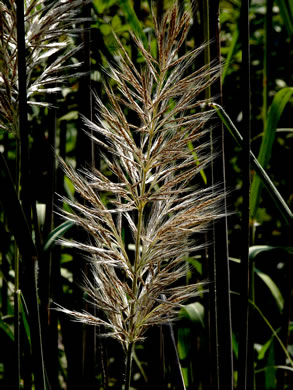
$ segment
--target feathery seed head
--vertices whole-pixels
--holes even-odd
[[[157,45],[157,58],[135,35],[133,38],[144,59],[143,69],[137,69],[117,37],[121,55],[115,66],[109,65],[108,75],[116,82],[118,92],[105,85],[109,106],[97,98],[98,112],[95,123],[85,118],[85,124],[89,130],[89,135],[104,153],[103,159],[112,174],[111,178],[97,170],[78,172],[62,162],[66,173],[85,202],[67,201],[75,212],[65,214],[66,218],[74,221],[91,234],[91,244],[72,242],[68,244],[77,247],[91,255],[92,278],[86,280],[85,287],[94,304],[105,312],[106,320],[97,318],[88,313],[80,313],[62,309],[79,321],[104,326],[108,334],[118,339],[126,347],[142,338],[146,329],[150,326],[174,319],[179,306],[198,293],[195,285],[183,286],[179,283],[186,271],[186,257],[198,249],[194,242],[194,236],[207,228],[209,223],[220,216],[219,207],[220,194],[210,189],[198,189],[196,185],[197,174],[211,162],[210,151],[205,143],[206,124],[214,112],[202,110],[201,92],[218,77],[219,67],[209,64],[197,70],[188,71],[203,47],[193,50],[182,56],[178,52],[186,37],[191,22],[187,12],[180,15],[176,3],[159,24],[154,18],[154,28]],[[124,242],[122,227],[126,223],[133,236],[134,260]],[[125,107],[137,116],[135,123],[130,123],[125,113]],[[106,205],[101,198],[101,193],[110,194]]]
[[[25,12],[24,16],[25,30],[26,60],[27,95],[29,104],[48,106],[46,102],[39,102],[32,98],[37,93],[52,93],[60,91],[60,85],[67,77],[64,70],[74,71],[80,64],[63,65],[64,63],[78,51],[80,47],[68,50],[69,42],[68,38],[70,32],[78,31],[74,26],[86,20],[77,16],[81,6],[86,2],[82,0],[72,0],[54,1],[47,5],[45,0],[28,0],[24,2]],[[17,60],[18,56],[17,37],[16,0],[11,0],[7,2],[0,1],[0,128],[13,132],[17,137],[18,119],[18,77]],[[50,64],[49,60],[53,55],[55,59]],[[33,73],[38,67],[38,74]]]

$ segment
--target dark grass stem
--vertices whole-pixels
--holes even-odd
[[[215,389],[219,386],[220,376],[220,367],[219,344],[218,319],[218,311],[217,288],[216,282],[217,278],[216,269],[215,238],[215,228],[213,225],[213,229],[207,233],[207,240],[211,242],[211,244],[208,249],[208,260],[207,264],[208,268],[208,278],[214,282],[209,287],[209,313],[207,318],[209,322],[210,358],[211,363],[210,368],[210,385]],[[209,42],[210,40],[210,17],[209,0],[204,0],[201,4],[201,25],[203,40]],[[211,55],[210,50],[210,46],[206,46],[204,53],[204,64],[209,64]],[[210,100],[211,97],[211,87],[205,90],[205,97]],[[209,183],[212,184],[214,180],[213,175],[213,169],[211,166]],[[210,131],[210,140],[211,154],[213,149],[212,140],[213,136],[211,128]]]
[[[20,172],[21,194],[22,206],[28,223],[30,224],[31,214],[29,183],[29,147],[28,126],[27,115],[28,111],[27,109],[26,62],[25,36],[24,23],[24,2],[21,0],[16,1],[17,9],[17,43],[18,51],[17,49],[18,61],[18,110],[19,114],[18,131],[18,136],[20,144],[20,166],[21,174]]]
[[[25,43],[24,18],[24,4],[22,0],[18,0],[16,4],[17,18],[17,31],[18,63],[18,88],[19,94],[18,99],[19,110],[18,127],[18,131],[16,143],[16,191],[19,197],[20,188],[22,188],[20,197],[22,201],[24,211],[27,221],[29,221],[30,211],[27,198],[28,172],[29,165],[28,160],[28,147],[27,124],[27,102],[26,79]],[[14,299],[15,311],[14,315],[16,355],[16,374],[17,381],[16,386],[20,389],[20,375],[21,355],[20,324],[20,269],[19,250],[15,245],[15,260],[14,264],[15,276],[15,294]]]
[[[225,215],[221,220],[214,222],[214,269],[215,275],[216,329],[217,360],[218,378],[217,385],[218,389],[233,389],[233,384],[234,380],[233,373],[232,330],[231,300],[230,297],[230,276],[228,246],[228,237],[227,214],[226,196],[224,195],[222,205]],[[212,140],[211,144],[218,153],[218,157],[212,163],[212,185],[219,183],[223,194],[226,194],[226,180],[225,139],[223,126],[221,122],[217,121],[216,127],[212,130]],[[212,41],[211,48],[210,58],[216,58],[220,63],[220,37],[219,14],[219,1],[214,1],[210,3],[210,37]],[[211,96],[218,96],[219,101],[222,102],[222,90],[221,79],[218,79],[211,87]]]
[[[125,378],[125,390],[130,390],[131,379],[132,369],[133,351],[134,343],[130,343],[127,350],[126,355],[126,359]]]
[[[241,325],[239,343],[239,368],[238,389],[241,390],[253,389],[254,384],[253,377],[250,348],[251,344],[249,328],[249,319],[250,317],[248,299],[249,300],[251,284],[251,274],[252,270],[249,258],[250,234],[250,209],[249,205],[250,197],[250,136],[251,131],[250,110],[251,89],[250,88],[250,46],[249,41],[250,37],[249,14],[249,0],[241,2],[241,32],[240,34],[242,46],[242,83],[241,87],[242,93],[242,107],[243,121],[242,119],[243,133],[242,166],[242,194],[243,198],[242,211],[242,238],[241,261],[241,273],[242,277],[240,289],[240,297],[242,309],[240,312],[242,317],[240,323]]]
[[[44,357],[47,370],[48,380],[52,389],[59,389],[58,370],[58,342],[57,317],[56,312],[51,310],[52,302],[56,300],[57,290],[58,286],[57,282],[59,279],[58,258],[54,258],[55,251],[42,252],[40,270],[40,282],[41,314],[42,328],[46,337],[44,340]],[[48,109],[48,144],[46,143],[44,152],[47,154],[47,167],[48,177],[46,189],[46,208],[45,221],[43,229],[43,237],[48,237],[54,226],[54,215],[53,213],[55,201],[56,181],[56,167],[54,151],[56,147],[56,109],[52,107]]]
[[[263,128],[265,128],[267,115],[268,111],[268,105],[269,85],[270,51],[270,44],[272,37],[272,16],[273,0],[266,0],[266,10],[264,24],[264,46],[263,69],[263,105],[262,109],[263,123]]]
[[[24,1],[18,0],[16,3],[17,26],[18,84],[18,114],[19,112],[18,136],[20,144],[20,179],[21,191],[20,196],[28,230],[32,232],[31,220],[30,179],[29,148],[29,139],[27,115],[28,114],[27,105],[27,93],[26,62],[25,32],[24,23]],[[23,253],[23,280],[20,287],[22,289],[30,314],[30,329],[32,337],[32,359],[34,368],[35,380],[35,386],[39,389],[46,389],[42,347],[41,330],[39,310],[37,283],[37,274],[36,270],[37,264],[37,258],[36,254],[31,254],[27,255]]]

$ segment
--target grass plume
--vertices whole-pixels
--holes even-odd
[[[37,101],[33,96],[39,93],[53,93],[61,90],[60,85],[68,76],[68,72],[72,74],[79,64],[65,64],[67,60],[71,58],[79,48],[70,48],[69,34],[79,30],[75,27],[84,20],[76,15],[84,2],[80,0],[67,1],[69,0],[54,1],[47,5],[45,0],[28,0],[24,2],[25,8],[24,12],[25,28],[26,60],[27,94],[28,104],[48,105],[46,102]],[[18,62],[16,0],[0,1],[0,117],[0,127],[12,132],[18,136],[18,77],[17,60]]]
[[[201,189],[196,186],[196,176],[211,162],[210,147],[206,143],[206,124],[213,114],[213,110],[203,111],[205,101],[199,98],[204,90],[218,77],[219,67],[208,64],[196,70],[189,71],[205,45],[180,56],[179,50],[185,41],[191,21],[188,12],[179,13],[176,2],[159,23],[154,18],[154,31],[157,44],[156,53],[146,48],[136,36],[132,36],[144,60],[140,70],[136,67],[118,38],[119,54],[115,65],[109,65],[107,72],[115,89],[109,83],[104,85],[109,105],[96,98],[98,109],[95,122],[84,119],[89,134],[103,152],[104,165],[112,172],[111,177],[96,169],[76,171],[63,161],[64,170],[84,202],[66,200],[74,212],[64,213],[67,219],[75,222],[90,234],[90,243],[68,242],[63,243],[85,252],[91,260],[92,278],[85,278],[85,289],[94,304],[105,313],[105,317],[99,318],[89,313],[61,309],[78,321],[94,325],[102,325],[106,330],[106,334],[119,340],[127,353],[126,388],[129,388],[131,360],[131,352],[134,344],[143,338],[148,327],[176,319],[178,309],[183,303],[197,295],[197,285],[181,285],[186,269],[186,256],[195,252],[199,247],[194,241],[194,236],[204,231],[212,221],[220,216],[219,205],[220,194],[210,188]],[[126,223],[133,235],[134,259],[130,254],[123,238],[123,227]],[[135,123],[129,123],[129,111],[136,117]],[[191,142],[195,148],[192,153],[189,146]],[[108,194],[105,202],[102,194]]]

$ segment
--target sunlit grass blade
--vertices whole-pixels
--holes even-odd
[[[293,92],[293,88],[288,87],[280,90],[275,96],[269,110],[267,118],[262,141],[258,157],[258,161],[261,166],[265,169],[267,169],[269,161],[271,157],[273,144],[275,139],[276,132],[278,123],[284,109],[291,97]],[[255,219],[257,211],[259,205],[262,187],[262,182],[259,176],[255,175],[252,182],[251,191],[251,200],[250,204],[251,210],[251,217]]]
[[[288,0],[289,6],[289,8],[291,16],[293,16],[293,1],[292,0]]]
[[[279,310],[282,311],[284,304],[284,299],[281,292],[279,288],[269,275],[254,267],[253,266],[253,271],[256,276],[262,280],[270,291],[271,294],[274,299]],[[277,248],[266,246],[253,246],[249,248],[249,250],[250,260],[254,262],[257,255],[263,252],[271,251],[272,250],[276,250]],[[238,264],[240,264],[240,259],[230,258],[230,261],[232,261]]]
[[[251,164],[262,181],[271,197],[273,199],[283,218],[287,224],[291,224],[293,219],[293,215],[287,204],[273,183],[270,178],[257,159],[254,154],[250,150],[251,160]],[[242,146],[243,139],[241,134],[224,109],[219,105],[215,103],[210,103],[209,105],[215,108],[218,115],[227,129],[235,140],[239,146]]]
[[[2,329],[7,336],[11,341],[14,341],[15,339],[14,334],[12,329],[6,321],[5,323],[5,319],[2,317],[0,317],[0,329]]]
[[[279,7],[281,16],[283,20],[285,27],[287,30],[289,37],[291,38],[293,34],[293,7],[292,0],[290,0],[290,4],[289,7],[286,0],[276,0],[276,2]]]
[[[222,73],[221,77],[222,81],[222,84],[224,84],[226,76],[231,65],[231,61],[235,52],[239,38],[239,30],[238,26],[237,26],[233,34],[231,43],[229,49],[227,57],[224,64]]]
[[[55,244],[58,238],[59,239],[61,237],[69,230],[75,225],[75,223],[70,221],[65,221],[54,229],[55,230],[52,230],[45,241],[44,245],[43,246],[43,250],[44,252],[50,250]]]
[[[257,269],[255,269],[255,271],[257,274],[259,276],[269,289],[271,293],[274,298],[277,305],[280,311],[282,311],[284,303],[284,300],[280,291],[280,290],[276,284],[269,275],[264,273]]]
[[[189,141],[188,146],[189,150],[191,151],[197,166],[200,164],[198,157],[195,151],[194,152],[194,147],[191,141],[190,143]],[[207,177],[205,173],[204,169],[202,169],[199,171],[203,181],[206,186],[207,184]]]

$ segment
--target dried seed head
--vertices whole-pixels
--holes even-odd
[[[60,85],[69,75],[77,75],[76,70],[80,64],[74,64],[64,65],[81,47],[67,49],[71,46],[68,37],[69,32],[78,31],[71,26],[76,25],[86,20],[76,16],[84,2],[83,0],[76,0],[54,1],[47,5],[45,0],[28,0],[24,2],[25,12],[24,18],[25,28],[26,58],[27,98],[29,104],[47,106],[47,102],[39,102],[33,98],[36,93],[54,93],[61,90]],[[18,55],[16,17],[16,1],[4,2],[0,0],[0,125],[3,129],[13,132],[17,137],[18,119],[18,78],[17,59]],[[56,59],[49,63],[52,56]],[[38,68],[37,74],[33,73]]]
[[[212,159],[210,150],[206,143],[206,124],[214,112],[202,110],[201,92],[209,86],[218,75],[218,66],[207,65],[197,70],[188,71],[203,46],[180,57],[179,50],[186,37],[191,18],[184,12],[180,17],[176,3],[161,21],[154,23],[158,50],[158,60],[136,37],[134,39],[145,61],[142,69],[137,70],[117,37],[120,48],[120,57],[115,67],[110,65],[108,73],[116,83],[119,92],[115,93],[111,88],[104,86],[110,103],[110,109],[97,97],[98,113],[95,123],[85,119],[85,124],[89,129],[89,135],[105,153],[104,160],[112,173],[111,178],[96,170],[77,173],[65,164],[65,171],[85,203],[81,204],[76,201],[68,202],[76,214],[65,214],[66,218],[74,221],[88,231],[91,237],[91,244],[70,243],[91,255],[92,278],[86,280],[86,288],[95,305],[104,311],[107,319],[103,321],[88,314],[65,311],[77,320],[92,324],[101,324],[127,348],[129,344],[141,339],[149,326],[174,319],[181,304],[197,295],[197,285],[183,286],[179,285],[186,271],[186,257],[200,248],[194,243],[194,236],[208,228],[209,223],[220,216],[219,201],[221,197],[215,189],[198,189],[198,175]],[[134,253],[134,259],[124,241],[121,224],[126,224],[132,233]],[[130,124],[125,114],[125,107],[137,116],[136,124]],[[101,193],[107,193],[108,199],[106,203],[101,200]]]

